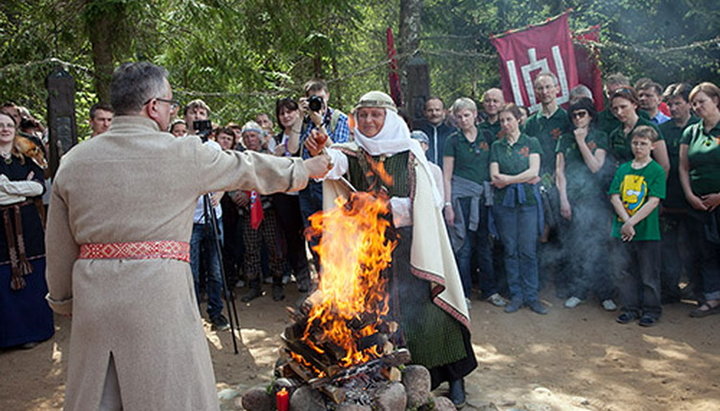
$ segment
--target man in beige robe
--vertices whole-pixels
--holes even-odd
[[[127,63],[116,69],[111,84],[111,100],[116,116],[109,131],[76,147],[64,156],[54,182],[46,237],[48,301],[55,312],[72,316],[72,323],[65,405],[66,410],[122,409],[129,410],[215,410],[219,409],[211,360],[194,294],[190,267],[182,251],[177,258],[164,250],[157,255],[136,250],[154,242],[186,246],[191,233],[193,212],[198,196],[208,192],[236,189],[265,193],[298,190],[305,186],[309,177],[321,177],[327,169],[327,158],[306,160],[268,156],[252,152],[216,151],[203,146],[199,138],[192,136],[177,138],[166,132],[172,112],[177,108],[165,69],[148,63]],[[81,253],[95,246],[97,259]],[[125,245],[123,258],[116,258],[118,244]]]

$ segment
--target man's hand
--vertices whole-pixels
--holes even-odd
[[[305,142],[305,145],[309,152],[312,157],[317,156],[325,147],[328,140],[328,135],[316,129],[313,129],[308,137]]]
[[[327,155],[321,155],[304,160],[303,162],[305,166],[308,171],[310,178],[321,178],[326,175],[328,171],[332,168],[330,161],[330,157]]]
[[[708,209],[706,205],[704,200],[694,194],[690,196],[692,197],[687,198],[688,203],[695,209],[702,211],[707,211]]]
[[[708,211],[712,211],[717,207],[720,205],[720,193],[712,193],[714,194],[709,194],[701,196],[702,203],[706,208]]]

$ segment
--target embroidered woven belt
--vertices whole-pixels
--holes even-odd
[[[174,241],[144,241],[142,242],[97,243],[82,244],[80,247],[79,259],[174,259],[186,262],[190,261],[189,250],[190,252],[190,246],[188,242]]]

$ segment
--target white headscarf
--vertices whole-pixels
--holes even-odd
[[[354,130],[354,137],[357,144],[364,150],[372,156],[385,155],[392,155],[406,151],[411,151],[426,171],[432,183],[436,205],[442,205],[443,200],[434,184],[433,175],[425,155],[418,141],[410,138],[410,132],[405,121],[395,112],[391,110],[385,109],[386,114],[385,121],[382,128],[379,133],[372,137],[367,137],[362,134],[357,127]]]

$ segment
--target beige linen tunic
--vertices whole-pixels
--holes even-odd
[[[189,241],[197,198],[203,193],[233,189],[254,190],[264,193],[301,189],[308,181],[307,171],[300,160],[269,156],[251,152],[220,152],[204,146],[196,136],[178,138],[158,130],[156,123],[144,117],[117,116],[109,131],[77,146],[64,156],[53,185],[46,239],[49,300],[56,313],[72,313],[72,322],[65,410],[98,410],[110,355],[114,358],[124,410],[218,410],[217,396],[211,360],[194,295],[191,271],[188,263],[167,259],[130,260],[126,259],[77,260],[80,244],[164,240]]]

